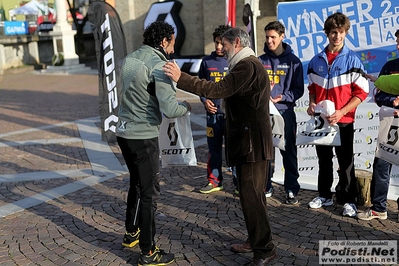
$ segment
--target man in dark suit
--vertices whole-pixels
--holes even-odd
[[[232,28],[221,35],[224,52],[227,56],[229,64],[229,72],[222,80],[217,83],[200,79],[181,72],[175,62],[169,62],[164,65],[164,73],[177,83],[177,88],[208,98],[225,98],[226,126],[226,149],[227,165],[236,166],[240,199],[248,233],[251,248],[255,255],[249,265],[266,265],[276,257],[276,249],[272,241],[272,237],[267,210],[266,199],[264,195],[264,190],[268,175],[269,163],[273,156],[273,148],[269,113],[270,83],[268,75],[250,47],[250,38],[246,32],[238,28]]]

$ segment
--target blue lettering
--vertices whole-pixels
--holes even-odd
[[[355,47],[359,47],[360,46],[359,43],[359,38],[356,36],[360,36],[358,34],[357,26],[356,28],[357,25],[353,25],[353,27],[351,27],[353,30],[353,36],[350,35],[348,31],[348,34],[346,36],[347,40]]]
[[[351,22],[351,24],[354,24],[356,21],[355,13],[354,9],[354,5],[353,2],[349,2],[347,3],[343,3],[342,6],[342,13],[343,13],[348,17]]]
[[[389,22],[390,18],[381,18],[381,23],[383,28],[387,28],[388,25],[391,25],[391,21],[390,20]]]
[[[316,54],[323,50],[325,45],[326,40],[326,36],[325,34],[320,32],[321,33],[316,33],[312,35],[313,46],[314,50],[314,54]]]
[[[292,17],[288,17],[288,20],[286,25],[285,23],[286,30],[286,34],[289,34],[286,36],[298,36],[300,32],[300,27],[301,15],[299,14],[296,19],[296,24],[293,22]]]
[[[361,2],[360,1],[356,1],[358,13],[358,18],[359,22],[363,22],[369,20],[373,20],[373,17],[369,14],[372,9],[372,4],[371,0],[365,0]]]
[[[336,6],[332,6],[328,7],[328,11],[332,13],[331,14],[338,12],[342,12],[341,9],[340,5],[334,5]]]
[[[303,56],[303,52],[302,51],[306,49],[309,45],[310,43],[308,38],[306,37],[298,37],[297,40],[298,56],[300,58],[304,57]]]
[[[365,34],[367,45],[371,45],[372,43],[371,35],[370,26],[374,24],[374,22],[372,21],[367,21],[369,22],[364,22],[359,24],[359,26],[364,28],[365,32]]]
[[[390,31],[388,31],[388,32],[385,39],[386,42],[393,40],[395,40],[394,34]]]
[[[311,11],[310,14],[311,18],[312,32],[316,32],[324,29],[324,21],[326,20],[327,16],[325,9],[323,9],[323,19],[322,19],[317,15],[315,11]],[[319,25],[319,28],[316,26]],[[317,24],[315,23],[318,22]]]

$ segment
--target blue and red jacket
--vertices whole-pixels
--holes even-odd
[[[358,97],[362,102],[367,98],[369,91],[369,83],[365,75],[364,65],[356,54],[345,45],[344,44],[343,50],[336,57],[331,66],[328,65],[327,55],[326,53],[327,47],[321,52],[313,57],[309,63],[307,72],[309,84],[308,88],[309,92],[309,95],[315,95],[316,104],[323,100],[327,99],[334,102],[336,111],[342,108],[349,102],[352,97]],[[356,107],[341,118],[339,122],[342,123],[353,123],[355,115]]]
[[[264,50],[265,54],[261,55],[259,59],[263,65],[269,76],[270,81],[274,83],[274,86],[271,92],[271,97],[274,98],[278,95],[282,94],[282,100],[276,103],[275,105],[278,110],[282,110],[293,109],[296,101],[304,94],[304,86],[303,67],[299,58],[293,54],[292,48],[287,43],[282,43],[284,50],[283,54],[277,55],[270,51],[267,45],[265,43]]]

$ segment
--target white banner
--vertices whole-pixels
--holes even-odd
[[[307,82],[307,66],[310,59],[324,48],[328,43],[323,27],[325,19],[330,15],[338,11],[347,15],[351,22],[351,28],[346,39],[346,44],[355,51],[363,63],[368,73],[378,75],[381,68],[386,61],[397,58],[394,33],[399,27],[399,1],[389,0],[378,1],[364,0],[360,1],[352,0],[314,0],[315,1],[279,2],[277,8],[277,18],[286,26],[286,37],[284,41],[290,44],[294,52],[301,60],[304,66],[305,82]],[[355,124],[354,152],[355,168],[372,172],[372,165],[375,154],[379,124],[378,118],[379,108],[375,103],[373,97],[374,90],[371,89],[367,99],[357,108]],[[298,168],[300,175],[299,181],[302,188],[317,189],[318,161],[314,145],[298,145]],[[295,110],[297,117],[298,126],[310,119],[306,111],[309,103],[307,84],[305,84],[305,94],[297,101]],[[388,198],[396,200],[399,196],[399,167],[393,165],[391,175]],[[280,153],[276,152],[274,181],[280,183],[284,182],[284,171]],[[338,180],[338,163],[334,157],[334,179],[333,190]],[[370,84],[370,88],[374,88],[374,84]]]
[[[395,109],[383,106],[382,106],[379,113],[380,127],[378,136],[377,141],[376,157],[380,158],[397,166],[399,166],[399,138],[398,134],[399,124],[399,119],[396,115],[395,117],[394,114]]]

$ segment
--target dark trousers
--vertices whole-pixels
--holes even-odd
[[[387,210],[386,206],[387,201],[387,197],[390,181],[390,176],[392,164],[382,159],[375,157],[373,164],[373,171],[371,183],[370,187],[371,203],[374,205],[370,208],[378,212],[386,212]]]
[[[208,155],[207,168],[207,176],[208,182],[213,184],[215,186],[222,186],[223,182],[222,168],[222,164],[223,154],[222,149],[224,141],[225,121],[224,114],[207,114],[207,140],[209,151]]]
[[[338,173],[339,181],[335,189],[337,201],[340,203],[356,203],[357,191],[354,164],[353,150],[354,130],[354,123],[348,124],[338,124],[339,126],[341,142],[341,146],[334,146],[339,168]],[[333,146],[316,145],[316,150],[318,158],[319,169],[318,176],[318,188],[319,196],[324,198],[331,199],[332,195],[331,189],[333,182]]]
[[[143,253],[147,254],[155,243],[154,238],[156,233],[155,222],[155,212],[157,208],[157,201],[159,197],[160,190],[159,181],[159,153],[158,138],[139,140],[134,140],[117,137],[118,144],[120,147],[130,173],[130,184],[127,199],[126,219],[125,223],[126,231],[130,233],[134,232],[140,229],[139,245]]]
[[[285,150],[280,150],[282,157],[284,169],[284,187],[286,194],[289,191],[293,192],[294,195],[297,195],[300,189],[300,185],[298,181],[299,176],[297,155],[296,136],[297,127],[296,116],[294,110],[281,110],[280,113],[284,120],[285,125],[284,129],[285,141]],[[274,172],[274,168],[271,160],[270,165],[270,170],[268,176],[268,182],[266,188],[267,192],[272,186],[271,182],[271,178]]]
[[[268,171],[269,161],[262,161],[260,162],[248,163],[236,166],[239,190],[241,204],[247,229],[251,246],[253,250],[255,258],[260,258],[265,259],[274,248],[268,214],[267,210],[266,199],[264,195],[264,189],[266,184]]]

